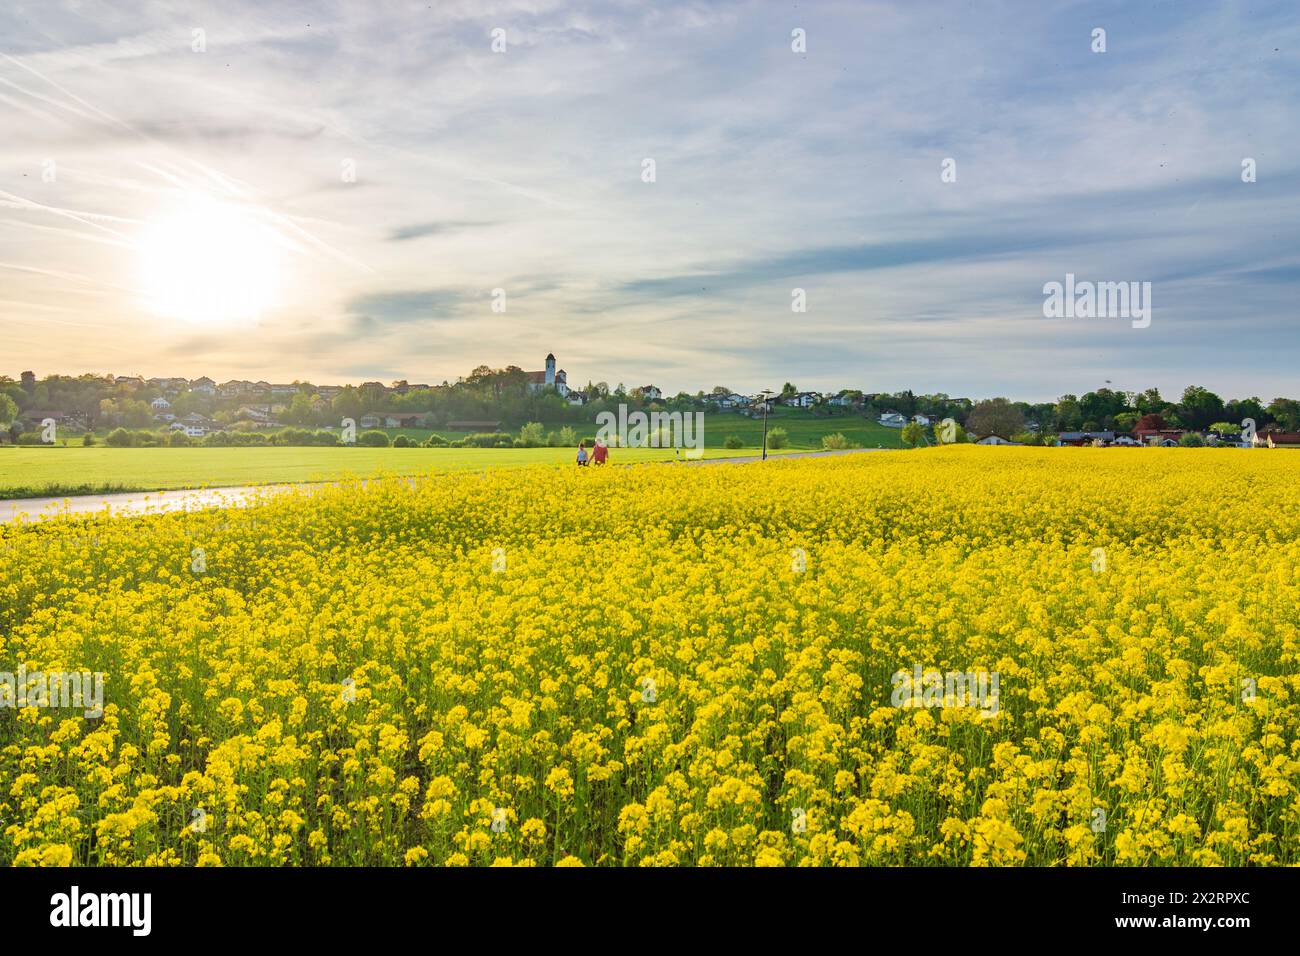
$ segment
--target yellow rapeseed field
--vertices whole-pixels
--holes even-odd
[[[104,673],[102,717],[50,705],[0,708],[0,864],[185,865],[1191,865],[1300,863],[1300,492],[1300,454],[1262,450],[954,448],[760,464],[526,469],[284,496],[252,509],[0,527],[0,671]],[[974,706],[949,693],[899,695],[898,676],[988,674],[997,691]]]

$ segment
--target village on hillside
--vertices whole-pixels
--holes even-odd
[[[987,445],[1047,445],[1103,447],[1198,446],[1300,448],[1300,401],[1290,398],[1225,400],[1203,388],[1189,386],[1178,401],[1165,400],[1155,388],[1134,394],[1101,388],[1080,397],[1065,394],[1056,403],[1027,403],[998,398],[976,401],[939,394],[874,393],[848,388],[832,392],[804,391],[787,382],[781,390],[748,395],[723,387],[669,396],[654,384],[611,388],[603,382],[574,387],[552,353],[539,371],[481,366],[452,384],[366,381],[359,385],[318,385],[307,382],[277,383],[251,380],[120,375],[52,375],[40,380],[29,370],[16,379],[0,375],[0,443],[41,444],[41,425],[52,422],[63,435],[97,435],[119,428],[143,436],[146,442],[224,444],[233,435],[305,428],[337,429],[345,418],[363,429],[441,429],[451,432],[494,433],[532,421],[586,425],[598,411],[622,404],[648,410],[715,412],[757,419],[780,410],[796,410],[813,417],[853,416],[899,432],[903,446],[965,442]]]

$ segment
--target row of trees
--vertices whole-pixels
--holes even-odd
[[[951,418],[977,433],[1011,434],[1033,423],[1040,431],[1131,430],[1143,415],[1159,414],[1169,426],[1202,431],[1219,422],[1237,423],[1252,417],[1259,427],[1273,426],[1290,431],[1300,430],[1300,400],[1279,397],[1266,404],[1258,397],[1225,400],[1202,386],[1191,385],[1175,400],[1165,399],[1156,388],[1131,393],[1103,387],[1079,396],[1067,393],[1054,402],[1031,403],[992,398],[978,403],[940,393],[919,395],[907,390],[890,393],[845,392],[848,403],[831,404],[824,395],[813,407],[813,414],[876,417],[891,411],[910,417]],[[527,373],[513,365],[500,370],[481,365],[459,382],[426,388],[387,388],[378,383],[345,387],[326,402],[311,383],[295,383],[297,392],[274,401],[284,407],[273,416],[283,424],[305,427],[333,426],[346,417],[357,419],[370,412],[421,413],[437,428],[455,420],[494,420],[516,427],[531,421],[576,424],[589,423],[600,411],[614,411],[621,402],[636,407],[683,411],[709,407],[710,400],[733,392],[721,384],[708,391],[651,398],[640,389],[594,381],[581,390],[589,402],[575,407],[553,390],[532,390]],[[90,426],[149,427],[154,421],[150,400],[158,396],[158,390],[94,375],[70,376],[53,375],[38,381],[32,372],[23,372],[20,381],[0,375],[0,426],[6,427],[28,411],[59,411],[76,414]],[[166,395],[177,418],[195,411],[225,425],[237,421],[242,404],[268,404],[184,392]],[[786,382],[780,394],[785,399],[800,394],[794,383]]]
[[[1275,427],[1287,431],[1300,431],[1300,401],[1279,397],[1266,405],[1257,397],[1226,400],[1200,386],[1188,386],[1177,401],[1165,400],[1155,388],[1139,393],[1125,393],[1104,388],[1081,396],[1064,395],[1055,403],[1034,404],[995,398],[976,403],[966,415],[950,415],[969,431],[980,435],[995,434],[1008,437],[1024,432],[1032,425],[1039,433],[1057,433],[1069,431],[1114,431],[1127,434],[1139,426],[1200,431],[1214,430],[1226,433],[1239,430],[1244,419],[1253,419],[1259,428]]]

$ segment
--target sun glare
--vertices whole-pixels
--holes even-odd
[[[272,230],[246,207],[204,197],[191,197],[181,206],[150,224],[140,244],[142,279],[149,308],[157,315],[200,325],[226,325],[252,322],[272,305],[278,284],[280,266],[279,245]]]

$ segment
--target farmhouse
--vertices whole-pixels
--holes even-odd
[[[782,399],[782,404],[789,406],[801,408],[809,408],[818,402],[820,397],[816,392],[800,392],[795,395]]]
[[[879,417],[879,424],[885,427],[894,428],[903,428],[907,423],[907,418],[903,415],[895,411],[887,411]]]
[[[384,427],[391,428],[413,428],[420,427],[425,423],[426,417],[424,413],[412,412],[391,412],[384,414]]]
[[[737,393],[732,393],[722,396],[710,396],[709,401],[716,403],[720,409],[735,408],[739,408],[750,404],[750,399]]]
[[[1112,443],[1116,437],[1116,432],[1109,430],[1104,431],[1066,431],[1059,433],[1058,438],[1062,445],[1078,447],[1086,445],[1091,445],[1100,441],[1103,445]]]

